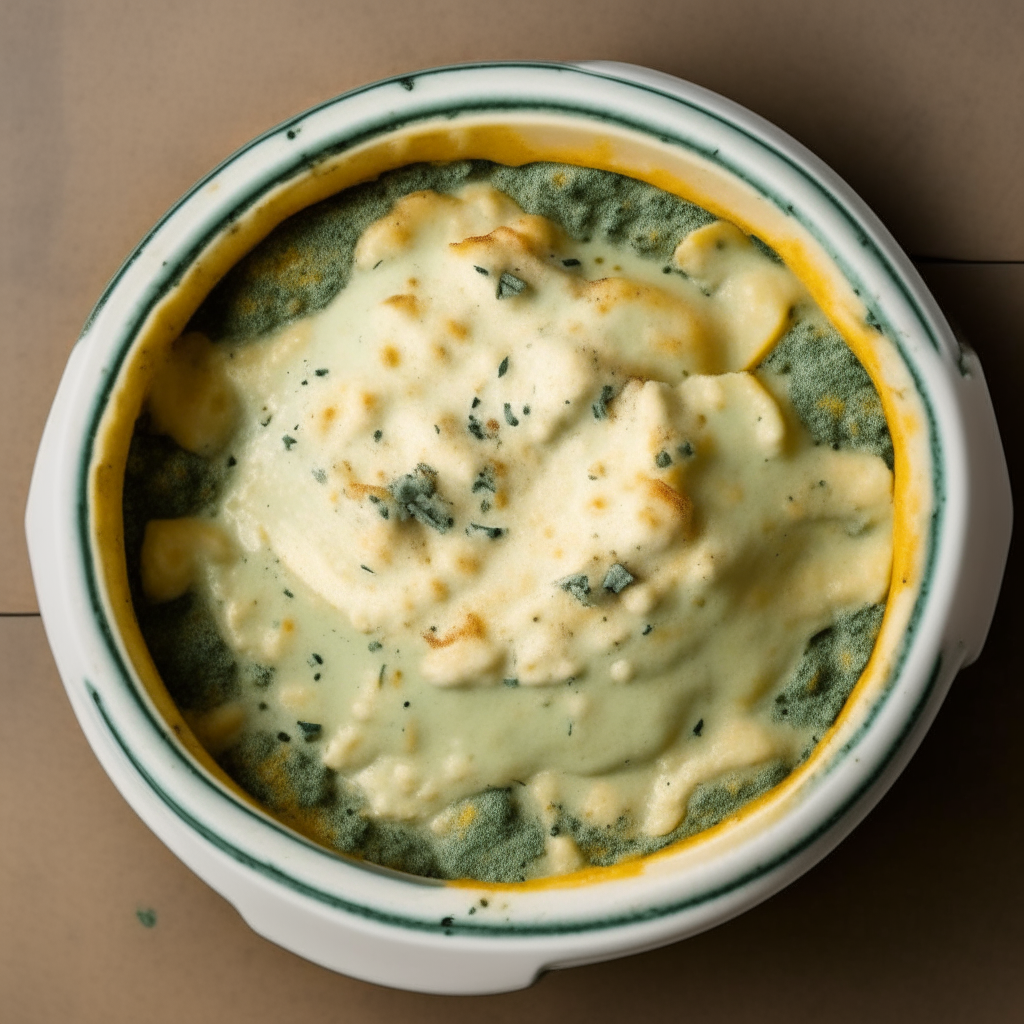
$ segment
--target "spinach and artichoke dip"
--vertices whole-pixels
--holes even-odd
[[[200,741],[232,778],[280,819],[335,850],[418,875],[509,883],[643,855],[715,824],[783,779],[831,726],[869,657],[881,620],[892,560],[892,447],[876,390],[849,348],[770,247],[684,200],[609,172],[540,163],[515,169],[478,161],[403,168],[305,210],[280,226],[214,288],[157,373],[132,441],[124,492],[126,550],[138,622],[165,684]]]

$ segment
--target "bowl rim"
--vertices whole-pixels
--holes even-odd
[[[228,157],[180,198],[143,239],[108,284],[86,322],[61,389],[70,395],[75,384],[72,363],[84,364],[88,347],[105,348],[103,385],[85,415],[88,427],[78,439],[60,447],[58,428],[67,428],[68,417],[81,421],[88,398],[77,392],[75,412],[60,412],[56,401],[47,428],[51,454],[62,453],[64,466],[78,452],[75,485],[62,487],[51,479],[58,458],[45,465],[41,446],[29,507],[30,546],[44,620],[58,659],[64,681],[91,744],[106,743],[104,764],[121,759],[182,823],[218,850],[261,877],[262,881],[365,919],[434,936],[453,934],[476,938],[561,936],[649,923],[712,905],[722,906],[743,895],[744,907],[768,896],[819,859],[851,829],[895,779],[934,716],[960,661],[947,653],[943,631],[951,600],[941,584],[955,577],[955,565],[935,575],[940,563],[955,563],[963,547],[964,497],[947,482],[962,475],[963,451],[957,438],[958,408],[952,389],[960,349],[910,263],[875,217],[827,167],[782,132],[737,105],[703,89],[654,73],[631,77],[621,66],[552,64],[544,62],[501,62],[486,62],[437,68],[366,85],[316,106],[263,133]],[[465,78],[482,73],[492,76],[582,76],[590,89],[601,83],[605,100],[611,91],[633,92],[639,91],[687,108],[690,116],[713,118],[721,124],[718,130],[737,133],[775,159],[782,160],[844,218],[865,255],[886,274],[898,297],[887,294],[888,303],[903,301],[921,332],[912,339],[893,323],[880,298],[872,311],[912,375],[928,414],[936,504],[928,539],[928,569],[889,685],[876,702],[845,753],[862,744],[883,711],[900,723],[883,737],[875,729],[872,755],[870,772],[861,772],[856,785],[847,785],[841,800],[833,800],[824,815],[815,807],[816,823],[778,855],[760,859],[753,870],[706,890],[703,894],[658,907],[638,906],[617,915],[596,917],[584,914],[573,920],[523,920],[503,923],[461,919],[455,923],[433,911],[408,916],[316,888],[282,871],[278,865],[233,845],[176,799],[124,734],[125,694],[136,703],[133,715],[148,719],[150,732],[164,741],[162,753],[173,752],[180,762],[176,770],[188,772],[259,823],[259,832],[272,831],[343,868],[335,870],[362,891],[398,884],[406,893],[451,891],[452,886],[346,860],[299,836],[263,813],[242,805],[192,761],[170,736],[138,689],[138,680],[125,660],[108,616],[92,559],[88,493],[88,474],[94,442],[119,371],[147,316],[175,286],[180,266],[158,265],[162,252],[151,252],[162,232],[188,214],[188,205],[259,148],[293,139],[319,115],[334,112],[360,98],[377,97],[386,104],[387,123],[378,129],[382,135],[401,125],[453,110],[449,97],[447,106],[396,120],[397,101],[412,96],[422,84],[441,79]],[[89,652],[74,667],[69,638],[61,644],[50,624],[61,616],[42,567],[46,558],[31,519],[46,489],[59,491],[65,509],[74,504],[77,538],[62,548],[78,550],[75,594],[68,595],[65,615],[92,636],[76,639]],[[250,182],[249,204],[257,203],[272,188],[311,167],[311,157],[300,151],[285,169],[281,159],[270,165],[275,171]],[[717,161],[798,218],[803,210],[784,195],[768,193],[746,173],[725,164],[720,150],[704,151],[681,135],[667,140]],[[569,109],[563,105],[548,106],[564,116],[617,123],[649,135],[653,126],[631,123],[621,111]],[[193,257],[247,207],[237,205],[218,221],[185,232],[192,240]],[[131,273],[149,281],[149,288],[136,295],[131,314],[111,312],[120,292],[135,288]],[[480,93],[474,110],[526,109],[530,103],[505,98],[504,105]],[[125,690],[115,698],[98,679],[112,666],[121,675]],[[122,320],[117,353],[109,359],[110,338],[100,341],[111,319]],[[365,135],[342,138],[334,149],[317,148],[316,160],[340,151]],[[860,280],[856,266],[845,265],[830,247],[829,253],[848,279]],[[126,781],[118,785],[137,809],[138,790]],[[796,815],[786,814],[784,821],[794,831]],[[813,233],[820,225],[814,221],[804,226]],[[480,883],[478,889],[492,891],[495,887]],[[919,343],[923,338],[931,352],[925,352]],[[678,919],[669,930],[679,933]],[[459,114],[471,108],[460,103]],[[713,922],[725,919],[720,911]]]

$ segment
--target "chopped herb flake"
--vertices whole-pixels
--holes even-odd
[[[494,469],[489,466],[479,472],[472,486],[472,492],[476,493],[481,490],[486,490],[496,494],[496,485],[494,477]]]
[[[498,299],[502,299],[521,294],[526,287],[526,282],[512,274],[507,272],[503,272],[499,280],[496,296]]]
[[[557,582],[560,588],[574,597],[582,604],[589,605],[589,600],[590,588],[588,576],[585,574],[573,574]]]
[[[691,457],[696,453],[693,444],[689,441],[687,441],[677,447],[677,450],[681,456],[687,458]]]
[[[694,727],[693,734],[699,737],[701,735],[704,725],[704,721],[702,717]]]
[[[296,439],[288,435],[284,435],[282,438],[285,448],[290,451],[293,446],[297,443]]]
[[[375,640],[368,643],[368,649],[371,653],[382,649],[383,645],[381,641]]]
[[[286,732],[282,731],[277,734],[277,738],[282,742],[290,742],[291,737]]]
[[[255,686],[259,688],[265,688],[269,686],[273,680],[275,668],[261,665],[254,665],[251,669],[252,680]]]
[[[489,500],[483,499],[480,504],[480,509],[483,514],[489,512],[492,506]]]
[[[310,665],[314,663],[318,665],[323,665],[323,660],[322,656],[315,652],[311,654],[312,662],[311,660]]]
[[[150,908],[140,908],[136,910],[136,916],[140,924],[147,928],[154,928],[157,922],[157,914],[155,910]]]
[[[511,404],[506,402],[504,405],[504,414],[506,422],[511,426],[515,427],[519,425],[519,421],[513,413]]]
[[[383,432],[380,428],[374,432],[373,437],[374,442],[379,442],[382,438]]]
[[[440,427],[436,424],[434,425],[435,433],[439,435],[441,431],[440,432]]]
[[[318,468],[312,470],[312,474],[314,478],[318,483],[323,484],[327,483],[327,475],[325,470]]]
[[[519,686],[519,682],[518,678],[512,677],[508,677],[503,679],[503,684],[508,687],[515,687]]]
[[[484,276],[489,276],[489,271],[482,267],[474,265],[474,268],[478,273]]]
[[[368,573],[374,574],[374,570],[363,564],[359,566],[365,571],[370,572]]]
[[[406,701],[403,703],[403,707],[406,708],[410,707],[410,701]]]
[[[482,440],[486,440],[486,435],[480,422],[474,415],[470,414],[468,420],[467,430],[476,438]]]
[[[229,468],[234,466],[237,464],[237,460],[232,454],[227,461],[227,465]]]
[[[288,597],[289,598],[294,598],[294,594],[289,590],[288,589],[284,589],[283,591],[284,595]]]
[[[471,408],[476,408],[482,403],[479,397],[475,396],[472,401]]]
[[[603,420],[608,418],[608,403],[615,396],[615,391],[613,387],[605,384],[602,388],[600,397],[597,402],[592,404],[592,409],[595,419]]]
[[[619,563],[614,563],[608,570],[604,578],[602,585],[604,589],[612,592],[618,594],[628,586],[634,582],[635,578],[624,566]]]
[[[568,267],[573,267],[581,265],[581,260],[574,258],[568,258],[561,261],[563,266]]]
[[[320,368],[315,370],[315,375],[319,377],[326,376],[330,371],[326,368]]]
[[[655,458],[655,462],[658,467],[663,469],[666,468],[672,464],[672,459],[668,452],[662,449]]]
[[[531,409],[529,405],[524,405],[522,409],[523,414],[526,415],[530,415]]]
[[[491,527],[474,523],[470,523],[470,528],[486,534],[489,539],[494,540],[499,538],[507,531],[503,528]]]
[[[260,426],[264,427],[268,426],[272,419],[272,415],[268,415],[265,419],[260,420]]]
[[[498,370],[498,377],[500,378],[504,376],[508,369],[509,363],[509,357],[505,356],[499,365]]]
[[[454,518],[451,513],[451,506],[436,490],[436,471],[421,463],[413,473],[406,474],[390,485],[389,490],[399,507],[399,519],[403,521],[412,518],[442,533],[447,532],[454,524]]]
[[[647,624],[645,628],[642,632],[644,636],[648,635],[652,632],[654,628],[652,624]]]
[[[303,733],[304,739],[308,742],[316,740],[320,736],[322,729],[322,724],[302,721],[297,721],[297,724]]]

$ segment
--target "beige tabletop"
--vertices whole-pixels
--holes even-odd
[[[399,993],[336,975],[298,959],[251,933],[232,908],[177,861],[138,820],[103,774],[74,722],[43,635],[25,553],[22,520],[32,459],[66,356],[90,308],[123,258],[169,205],[196,180],[246,140],[314,103],[374,79],[438,64],[485,59],[617,59],[653,66],[714,89],[774,121],[823,157],[862,194],[916,261],[949,315],[980,353],[1002,426],[1012,478],[1024,479],[1019,412],[1024,381],[1024,5],[1018,0],[864,0],[839,5],[813,0],[521,0],[510,3],[452,0],[175,0],[169,3],[0,0],[0,697],[0,1019],[12,1024],[245,1021],[445,1022],[669,1019],[714,1022],[1011,1021],[1024,1016],[1024,769],[1019,740],[1024,710],[1021,664],[1013,646],[1024,607],[1020,542],[1014,549],[991,637],[980,661],[960,677],[917,757],[870,818],[821,865],[759,908],[698,938],[613,963],[549,974],[530,990],[505,996],[457,999]]]

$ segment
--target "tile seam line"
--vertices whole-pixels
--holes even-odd
[[[1024,259],[974,259],[917,254],[908,254],[910,260],[915,264],[979,266],[1015,266],[1024,265]]]
[[[16,612],[0,612],[0,619],[5,618],[40,618],[42,614],[38,611],[24,612],[14,611]]]

